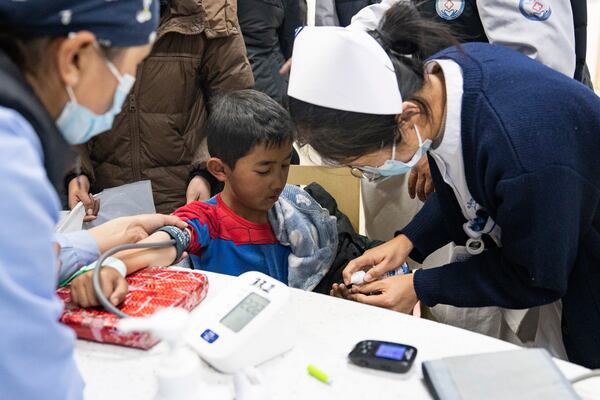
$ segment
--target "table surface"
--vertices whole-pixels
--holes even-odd
[[[359,399],[372,397],[378,400],[389,399],[431,399],[422,380],[421,361],[451,356],[518,349],[515,345],[465,330],[399,313],[318,294],[292,289],[291,315],[297,326],[296,346],[290,351],[259,366],[259,370],[269,383],[270,399]],[[86,385],[85,398],[90,400],[101,399],[153,399],[156,392],[155,370],[167,347],[161,343],[147,351],[77,340],[75,356]],[[407,374],[396,374],[357,367],[348,363],[347,355],[357,342],[366,339],[384,340],[414,345],[418,350],[417,360]],[[216,294],[234,278],[220,274],[208,273],[210,287],[207,297],[194,311],[209,307]],[[208,385],[222,386],[233,393],[231,376],[220,374],[203,362],[203,375],[200,379]],[[600,378],[577,383],[576,390],[585,399],[600,399]],[[329,374],[333,382],[328,386],[309,376],[306,371],[307,364],[313,364]],[[569,379],[585,372],[586,368],[558,360],[559,367]]]

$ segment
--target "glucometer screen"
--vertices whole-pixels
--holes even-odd
[[[375,354],[376,357],[389,359],[394,360],[402,360],[404,356],[405,350],[406,352],[406,347],[398,345],[380,344]]]
[[[252,293],[247,296],[239,303],[224,317],[219,321],[223,324],[235,332],[239,332],[243,328],[271,302],[269,300],[255,293]]]

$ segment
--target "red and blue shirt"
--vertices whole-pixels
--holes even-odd
[[[257,271],[262,272],[288,285],[288,257],[290,253],[290,248],[280,244],[269,223],[259,224],[247,220],[234,213],[222,200],[220,194],[205,202],[193,202],[176,210],[174,214],[188,223],[192,233],[192,239],[188,250],[194,269],[221,273],[236,276],[249,271]]]

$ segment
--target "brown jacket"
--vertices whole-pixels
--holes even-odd
[[[90,179],[93,193],[107,188],[146,179],[151,179],[157,212],[170,213],[185,203],[188,176],[193,166],[207,158],[204,130],[207,118],[207,103],[212,95],[220,92],[250,88],[254,83],[243,40],[238,24],[235,0],[172,0],[163,12],[154,47],[148,58],[138,67],[137,79],[121,112],[115,119],[112,130],[93,139],[86,145],[79,147],[83,171]]]

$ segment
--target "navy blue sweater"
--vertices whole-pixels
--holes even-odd
[[[502,248],[490,244],[485,252],[466,261],[415,272],[414,283],[417,295],[427,305],[446,304],[462,307],[496,306],[517,309],[543,305],[559,299],[563,301],[562,329],[565,346],[570,360],[588,367],[600,368],[600,99],[583,85],[514,51],[495,45],[472,43],[464,45],[464,52],[453,48],[444,50],[430,58],[450,58],[462,67],[464,79],[462,110],[462,143],[467,185],[474,198],[502,228]],[[402,232],[410,238],[415,247],[411,257],[419,261],[435,250],[452,241],[464,245],[466,237],[461,226],[464,220],[452,191],[445,184],[434,162],[429,159],[436,191],[415,218]]]

